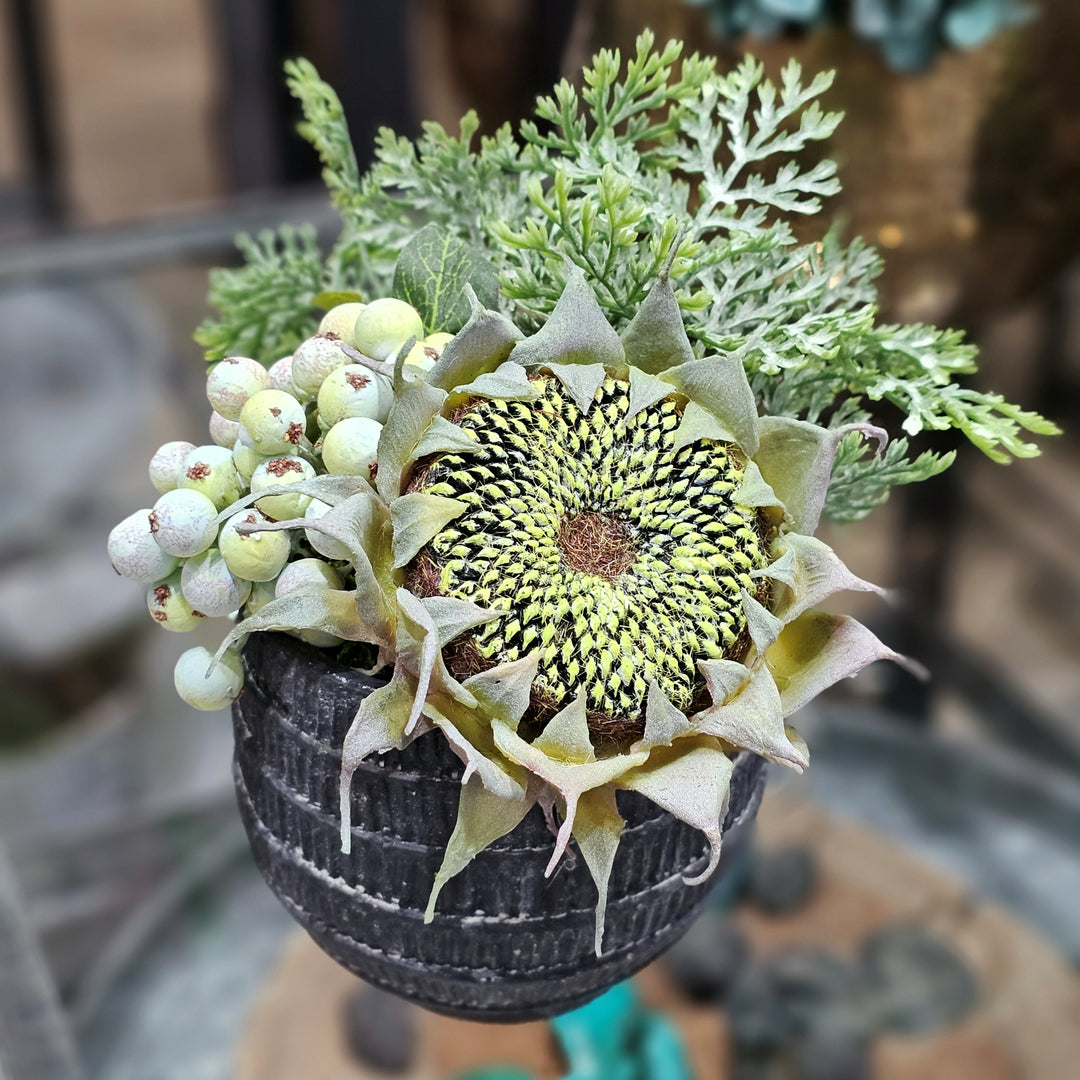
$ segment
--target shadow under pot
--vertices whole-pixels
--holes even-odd
[[[682,878],[700,873],[708,863],[708,845],[703,835],[634,792],[618,792],[618,804],[626,824],[611,877],[602,956],[594,954],[596,889],[582,858],[566,859],[549,880],[544,875],[554,841],[539,807],[534,807],[513,832],[482,852],[442,890],[433,923],[424,925],[426,901],[456,820],[462,765],[438,731],[421,737],[403,751],[372,756],[358,769],[352,785],[352,853],[341,853],[338,796],[341,745],[360,701],[381,683],[291,636],[269,633],[252,635],[244,649],[245,690],[234,704],[235,782],[240,808],[258,867],[283,904],[325,952],[362,979],[438,1012],[467,1019],[513,1022],[544,1018],[575,1008],[642,968],[681,936],[701,910],[711,889],[738,863],[766,782],[763,759],[744,753],[735,762],[721,865],[704,884],[689,887]]]

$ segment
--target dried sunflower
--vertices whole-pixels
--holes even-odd
[[[344,743],[341,788],[342,845],[350,849],[350,780],[360,761],[438,728],[465,764],[457,824],[430,895],[429,920],[443,885],[484,848],[513,829],[536,802],[559,820],[549,875],[573,836],[598,888],[596,948],[601,948],[608,881],[623,825],[614,792],[635,790],[706,834],[713,854],[699,881],[715,870],[734,754],[745,749],[801,771],[808,763],[807,746],[786,720],[821,690],[879,658],[901,659],[854,619],[813,610],[839,589],[874,590],[814,536],[839,440],[855,429],[883,444],[885,433],[866,424],[829,430],[785,417],[760,417],[740,361],[731,357],[694,358],[669,281],[661,277],[621,337],[610,327],[581,272],[575,270],[544,328],[526,339],[503,315],[479,306],[422,382],[402,381],[379,444],[376,489],[353,477],[321,477],[300,484],[333,506],[323,517],[269,526],[319,528],[348,548],[355,571],[355,590],[308,588],[273,601],[236,627],[223,646],[256,629],[315,629],[374,644],[393,671],[387,684],[363,700]]]

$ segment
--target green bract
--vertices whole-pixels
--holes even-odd
[[[440,888],[480,850],[514,828],[537,801],[561,817],[549,874],[573,836],[597,884],[597,950],[601,947],[607,884],[623,825],[615,790],[635,790],[706,834],[713,854],[701,877],[715,869],[734,754],[744,749],[801,770],[808,764],[807,748],[787,719],[819,691],[879,658],[899,658],[855,620],[813,610],[837,590],[875,588],[851,574],[827,546],[813,538],[839,443],[855,434],[884,442],[884,432],[862,424],[828,430],[794,418],[760,417],[741,361],[720,354],[695,360],[669,280],[663,274],[621,336],[611,328],[582,272],[575,270],[544,327],[527,338],[507,319],[473,301],[472,317],[421,381],[396,380],[395,401],[381,435],[374,489],[361,478],[319,477],[295,485],[330,506],[320,517],[248,525],[244,531],[316,529],[349,554],[356,581],[350,590],[311,585],[278,597],[232,630],[222,650],[250,632],[269,629],[312,630],[370,643],[393,669],[390,680],[362,702],[344,743],[341,800],[343,848],[350,849],[350,779],[361,760],[439,729],[465,764],[458,823],[433,886],[428,915],[434,918]]]

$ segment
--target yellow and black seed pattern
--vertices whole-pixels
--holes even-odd
[[[673,447],[682,409],[670,397],[629,418],[629,383],[608,379],[599,389],[589,412],[584,415],[555,378],[544,378],[542,396],[533,402],[476,399],[456,421],[482,448],[470,454],[439,454],[418,478],[417,489],[464,501],[470,508],[436,535],[422,554],[438,573],[437,592],[511,613],[474,631],[474,643],[488,662],[512,661],[539,649],[542,656],[535,686],[563,704],[585,689],[588,709],[615,717],[638,717],[651,678],[681,708],[689,708],[698,680],[696,660],[722,657],[734,648],[745,627],[740,590],[757,591],[750,572],[766,564],[755,510],[734,504],[731,497],[742,479],[743,465],[735,447],[702,440],[676,451]],[[558,542],[561,522],[580,513],[615,519],[633,549],[632,563],[614,579],[570,568]]]

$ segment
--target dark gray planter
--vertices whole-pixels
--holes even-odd
[[[581,1005],[654,959],[686,930],[745,842],[764,787],[763,760],[744,753],[736,763],[722,865],[706,884],[690,887],[681,878],[705,868],[707,845],[701,834],[634,793],[619,793],[619,806],[627,822],[612,875],[602,957],[594,955],[595,888],[582,859],[566,860],[550,880],[542,877],[554,842],[538,807],[513,832],[480,855],[442,890],[434,923],[424,926],[423,911],[456,816],[462,766],[439,733],[423,736],[404,751],[374,756],[361,766],[353,782],[353,851],[343,856],[339,842],[338,785],[342,741],[361,698],[379,684],[288,635],[255,634],[244,648],[246,688],[233,707],[236,741],[235,778],[239,804],[259,869],[286,907],[330,956],[364,979],[441,1013],[480,1020],[517,1021],[547,1017]]]

